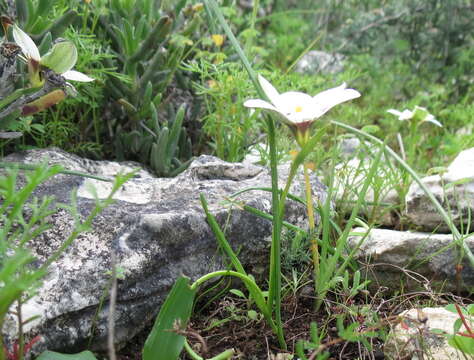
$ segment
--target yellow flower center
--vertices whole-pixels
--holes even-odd
[[[303,108],[300,106],[296,106],[295,111],[295,112],[300,113],[298,112],[302,112]]]

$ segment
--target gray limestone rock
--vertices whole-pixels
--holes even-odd
[[[461,152],[449,166],[444,174],[428,176],[422,179],[423,182],[435,196],[449,214],[451,218],[457,226],[462,225],[466,225],[471,222],[472,213],[474,212],[474,147]],[[416,225],[426,231],[448,232],[449,229],[438,211],[428,197],[417,183],[413,183],[411,186],[407,195],[407,217]]]
[[[91,231],[81,235],[56,263],[51,266],[43,284],[32,299],[23,305],[24,318],[39,315],[37,319],[25,326],[27,336],[42,335],[42,340],[33,347],[36,353],[46,349],[71,352],[83,350],[92,337],[92,349],[102,350],[106,349],[108,297],[98,311],[99,303],[108,290],[111,251],[115,252],[118,266],[122,269],[123,277],[119,280],[115,327],[117,346],[123,345],[141,330],[155,317],[170,288],[177,277],[183,274],[195,279],[211,271],[227,268],[227,262],[221,256],[200,204],[199,194],[203,193],[208,200],[210,210],[224,227],[227,238],[237,252],[247,271],[257,277],[265,275],[271,236],[271,222],[242,211],[237,205],[231,206],[224,200],[237,191],[251,187],[271,187],[269,172],[266,168],[247,164],[225,162],[211,156],[201,156],[194,161],[187,170],[175,178],[156,178],[143,168],[116,194],[116,202],[96,217]],[[86,160],[57,149],[44,149],[9,155],[3,160],[25,163],[38,163],[46,158],[50,164],[58,163],[69,169],[105,176],[110,176],[136,168],[138,164]],[[78,189],[78,207],[81,214],[87,215],[95,202],[87,189],[94,184],[99,197],[105,197],[111,188],[109,183],[68,175],[59,174],[36,190],[36,196],[53,195],[58,202],[69,203],[72,190]],[[63,242],[72,227],[72,219],[65,211],[59,210],[50,219],[53,227],[31,242],[30,247],[40,263]],[[238,196],[238,201],[271,213],[271,193],[263,191],[250,191]],[[288,221],[303,227],[306,221],[305,210],[300,204],[289,201],[286,212]],[[315,194],[324,202],[325,187],[314,177],[312,181]],[[11,340],[16,336],[16,326],[11,321],[2,330],[5,336]],[[281,167],[280,172],[282,187],[288,173],[288,167]],[[303,181],[293,186],[292,193],[301,195]],[[91,338],[91,328],[96,330]]]
[[[362,241],[361,245],[355,256],[356,260],[366,264],[364,268],[367,275],[372,281],[372,288],[386,287],[393,292],[398,291],[403,280],[404,290],[430,289],[441,291],[455,291],[459,288],[460,290],[470,292],[474,291],[474,270],[468,261],[464,259],[462,270],[460,274],[461,281],[458,281],[456,267],[458,256],[458,247],[454,245],[452,235],[378,229],[372,229],[368,232],[363,228],[355,228],[349,240],[349,247],[354,248]],[[474,252],[474,236],[463,239]]]
[[[338,53],[332,54],[321,51],[313,50],[305,54],[297,63],[295,68],[297,72],[307,74],[321,73],[326,74],[334,74],[342,72],[344,69],[343,59],[344,61],[344,55]]]

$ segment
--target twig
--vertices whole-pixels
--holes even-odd
[[[463,313],[462,312],[462,311],[458,304],[454,303],[457,312],[460,317],[462,322],[468,333],[469,334],[466,334],[460,333],[460,335],[469,337],[474,338],[474,334],[469,325],[468,325]]]
[[[382,18],[361,28],[358,31],[351,33],[355,35],[349,36],[339,47],[335,52],[341,51],[349,42],[353,42],[353,40],[356,36],[359,37],[364,33],[369,30],[373,28],[378,27],[390,21],[395,20],[396,20],[407,14],[407,10],[405,10],[395,15],[389,16],[387,16]],[[415,10],[416,11],[419,9]]]
[[[110,360],[116,360],[116,354],[114,345],[115,331],[115,322],[114,318],[116,306],[117,290],[117,283],[116,260],[116,256],[114,251],[112,249],[111,254],[111,280],[110,298],[108,320],[108,351]]]
[[[187,330],[180,329],[180,324],[176,322],[174,325],[173,330],[169,330],[179,335],[181,335],[187,338],[188,337],[192,337],[196,339],[201,345],[201,352],[205,357],[208,353],[208,348],[207,344],[205,340],[198,332],[191,329],[187,329]]]
[[[20,296],[17,301],[17,308],[18,330],[18,346],[16,356],[18,360],[23,360],[24,352],[24,334],[23,327],[22,306],[22,300]]]

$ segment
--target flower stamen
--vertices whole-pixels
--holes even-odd
[[[295,109],[296,114],[297,113],[302,112],[303,108],[300,106],[296,106]]]

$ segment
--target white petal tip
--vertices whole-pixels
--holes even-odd
[[[259,99],[248,99],[250,100],[246,100],[243,104],[245,107],[252,108],[260,108],[272,110],[276,111],[276,108],[271,104],[263,100]]]
[[[395,109],[388,109],[387,112],[391,114],[396,116],[400,116],[401,114],[401,112]]]
[[[443,126],[439,121],[434,118],[431,118],[424,121],[430,122],[438,126],[439,127],[443,127]]]
[[[65,79],[74,81],[83,82],[91,82],[96,80],[80,72],[74,70],[70,70],[61,74]]]

